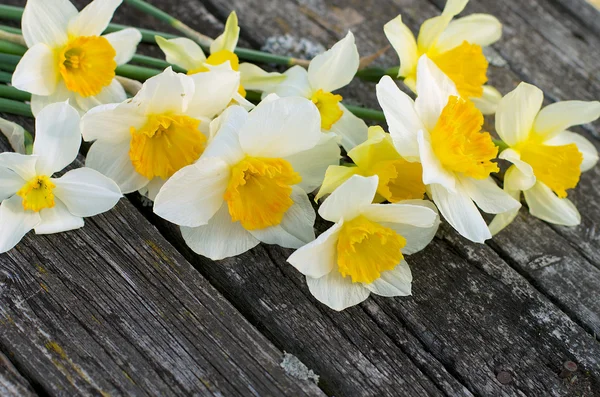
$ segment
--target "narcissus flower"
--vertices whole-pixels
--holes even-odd
[[[210,54],[207,58],[199,45],[188,38],[177,38],[168,40],[156,35],[157,43],[164,53],[168,62],[185,70],[190,75],[207,71],[216,67],[228,64],[231,69],[240,72],[240,84],[237,92],[244,98],[247,90],[263,91],[285,80],[285,76],[276,72],[268,73],[252,63],[240,63],[239,58],[234,52],[238,42],[240,30],[236,13],[232,12],[227,19],[224,31],[210,46]]]
[[[15,246],[27,232],[34,229],[37,234],[46,234],[66,231],[83,227],[84,223],[82,217],[89,217],[109,210],[117,203],[122,195],[114,181],[91,169],[83,168],[71,170],[58,178],[52,178],[53,174],[60,171],[74,161],[78,153],[81,141],[79,113],[67,103],[57,103],[48,106],[40,112],[36,121],[36,136],[33,148],[33,155],[6,152],[0,154],[0,241],[0,252],[6,252]]]
[[[339,161],[339,148],[335,140],[322,134],[319,127],[320,121],[318,111],[314,104],[303,98],[266,99],[249,113],[239,106],[231,106],[215,122],[219,124],[218,132],[199,161],[178,171],[161,189],[155,200],[154,213],[180,226],[186,243],[197,253],[213,259],[220,259],[240,254],[263,242],[296,249],[314,239],[313,225],[316,215],[306,194],[319,186],[327,167]]]
[[[68,100],[79,112],[84,112],[98,105],[126,100],[126,94],[122,86],[115,78],[115,70],[117,66],[127,63],[132,57],[141,38],[140,32],[136,29],[130,28],[101,36],[108,25],[116,8],[121,4],[122,0],[94,0],[80,12],[67,0],[28,0],[23,13],[22,24],[23,36],[29,48],[17,66],[11,83],[17,88],[32,93],[31,108],[36,116],[45,105]]]
[[[568,101],[554,103],[542,109],[543,92],[533,85],[521,83],[515,90],[505,96],[500,102],[496,116],[496,131],[509,148],[502,151],[499,157],[514,163],[506,172],[504,180],[504,189],[518,200],[523,192],[531,214],[548,222],[568,226],[579,225],[581,218],[579,212],[567,197],[567,190],[577,187],[581,173],[594,167],[598,160],[597,150],[592,143],[580,135],[567,130],[571,126],[592,122],[600,117],[600,102]],[[490,227],[493,233],[499,232],[515,218],[518,208],[510,212],[496,216]]]
[[[417,83],[417,64],[420,57],[425,53],[454,83],[461,97],[471,99],[483,114],[493,114],[501,95],[495,88],[486,85],[488,63],[481,48],[488,46],[500,39],[502,32],[502,25],[494,16],[486,14],[474,14],[454,20],[451,20],[464,9],[469,0],[448,0],[442,15],[426,20],[422,25],[417,39],[403,22],[400,15],[384,26],[384,32],[401,59],[398,76],[404,78],[404,83],[416,93]]]
[[[316,240],[299,249],[288,258],[288,262],[305,275],[310,292],[321,302],[336,310],[341,310],[364,301],[371,293],[388,297],[410,295],[412,278],[411,271],[403,256],[420,251],[433,239],[439,224],[439,219],[434,204],[423,200],[411,200],[393,204],[372,204],[378,188],[378,176],[366,177],[355,175],[345,182],[325,200],[319,209],[319,214],[325,219],[335,223],[332,227],[319,236]]]
[[[165,181],[180,169],[197,161],[207,145],[210,122],[228,106],[239,85],[239,73],[231,70],[216,70],[191,76],[174,72],[169,68],[162,73],[147,80],[135,97],[118,104],[110,104],[98,107],[85,114],[82,120],[82,133],[85,141],[95,141],[88,152],[85,165],[101,172],[115,181],[125,194],[140,190],[152,200]]]
[[[353,175],[371,176],[377,175],[379,180],[375,202],[385,201],[396,202],[412,199],[422,199],[425,194],[425,186],[422,181],[422,165],[418,162],[410,162],[402,158],[394,146],[391,136],[383,131],[381,127],[377,126],[368,128],[368,140],[357,146],[348,153],[355,165],[345,166],[333,165],[328,168],[322,185],[316,197],[317,200],[327,194],[331,193]]]
[[[488,132],[482,132],[483,116],[473,103],[460,97],[455,84],[424,54],[418,64],[416,90],[418,95],[415,101],[401,91],[389,76],[384,76],[377,86],[377,97],[386,117],[396,149],[405,160],[421,162],[423,170],[423,182],[427,187],[428,193],[448,222],[463,236],[475,242],[482,242],[492,237],[490,231],[474,202],[484,212],[496,214],[520,208],[520,203],[496,185],[489,175],[499,170],[494,160],[499,152]]]
[[[308,71],[300,66],[295,66],[287,70],[284,74],[287,78],[274,89],[263,89],[267,92],[273,92],[282,97],[293,96],[299,96],[310,99],[318,107],[321,117],[321,127],[324,132],[333,132],[340,137],[342,146],[348,151],[367,139],[367,127],[364,121],[354,115],[341,104],[342,96],[333,92],[349,84],[358,70],[359,62],[359,56],[353,35],[350,31],[346,37],[338,42],[329,50],[315,57],[310,63]]]

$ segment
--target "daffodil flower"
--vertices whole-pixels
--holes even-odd
[[[28,0],[23,13],[22,22],[23,37],[29,48],[19,63],[13,75],[12,83],[16,88],[32,93],[31,107],[35,116],[48,104],[69,100],[71,105],[82,113],[100,104],[120,102],[126,99],[126,94],[122,86],[115,78],[115,70],[117,66],[127,63],[132,57],[141,38],[140,32],[136,29],[130,28],[101,36],[108,25],[116,8],[121,4],[122,0],[94,0],[80,12],[67,0]]]
[[[84,227],[83,217],[93,216],[108,211],[117,203],[121,196],[121,192],[112,180],[89,168],[80,168],[69,171],[57,178],[51,177],[75,160],[78,153],[81,141],[79,126],[80,119],[77,111],[66,102],[49,105],[40,112],[36,121],[36,137],[34,142],[32,155],[6,152],[0,154],[0,252],[6,252],[15,246],[27,232],[34,229],[37,234],[50,234]]]
[[[168,40],[156,35],[156,42],[165,54],[167,62],[182,68],[190,75],[210,70],[217,66],[226,65],[232,69],[240,72],[240,83],[238,92],[241,97],[246,97],[246,90],[262,91],[285,80],[285,76],[276,72],[268,73],[252,63],[240,63],[239,58],[234,52],[238,42],[240,30],[236,13],[232,12],[227,19],[224,31],[219,37],[214,40],[210,47],[210,54],[207,58],[201,47],[195,42],[187,38],[177,38]]]
[[[473,101],[480,111],[486,114],[493,114],[502,95],[494,88],[486,85],[488,64],[481,47],[489,46],[500,39],[502,32],[502,25],[494,16],[486,14],[474,14],[454,20],[451,20],[464,9],[469,0],[448,0],[441,15],[427,20],[422,24],[417,40],[410,30],[402,21],[401,14],[384,26],[384,32],[400,59],[399,77],[403,78],[406,85],[415,92],[417,87],[417,66],[419,58],[425,54],[453,81],[460,95]]]
[[[264,88],[264,92],[273,92],[281,97],[298,96],[310,99],[318,107],[321,117],[321,127],[324,133],[334,132],[341,140],[341,145],[348,151],[367,139],[368,129],[364,121],[354,115],[341,104],[342,96],[333,92],[349,84],[358,70],[359,62],[359,56],[353,35],[350,31],[346,37],[338,42],[330,49],[314,58],[309,64],[308,71],[300,66],[295,66],[287,70],[284,74],[287,78],[273,89]]]
[[[410,162],[402,158],[394,146],[391,136],[383,131],[380,126],[369,127],[367,140],[347,153],[355,165],[346,166],[334,165],[328,168],[322,185],[315,199],[317,200],[326,195],[331,193],[353,175],[372,176],[377,174],[379,182],[375,198],[376,202],[388,201],[395,202],[412,199],[423,199],[426,190],[422,180],[423,171],[420,162]]]
[[[335,139],[323,140],[318,111],[314,104],[302,97],[265,99],[249,113],[240,106],[230,106],[217,121],[219,130],[199,161],[180,170],[163,186],[155,200],[154,213],[180,226],[184,240],[197,253],[213,259],[220,259],[240,254],[262,242],[296,249],[314,239],[313,225],[316,217],[307,194],[319,186],[327,167],[339,161],[340,150]]]
[[[595,166],[598,161],[598,154],[594,145],[582,136],[567,130],[571,126],[593,122],[600,117],[600,102],[568,101],[554,103],[542,109],[543,92],[533,85],[521,83],[515,90],[505,96],[500,102],[496,116],[496,131],[509,148],[502,151],[499,157],[509,161],[513,164],[507,171],[504,178],[504,189],[518,200],[522,190],[531,214],[548,222],[568,226],[578,225],[582,219],[574,204],[567,198],[567,190],[575,188],[582,172],[589,170]],[[496,216],[490,226],[494,235],[505,227],[517,216],[518,208],[510,212]]]
[[[239,83],[239,73],[231,70],[216,70],[192,76],[174,72],[168,67],[164,72],[147,80],[135,97],[118,104],[109,104],[98,107],[85,114],[82,120],[82,134],[85,141],[94,141],[86,157],[86,166],[97,170],[114,180],[125,194],[140,190],[152,200],[165,181],[180,169],[195,162],[206,148],[212,119],[223,111],[231,101]]]
[[[362,302],[372,293],[386,297],[411,295],[412,274],[404,256],[420,251],[433,239],[439,224],[439,219],[434,204],[423,200],[410,200],[393,204],[372,204],[378,189],[378,176],[366,177],[354,175],[333,192],[318,209],[321,217],[335,224],[312,242],[299,249],[288,258],[288,262],[305,275],[309,290],[319,301],[338,311]]]
[[[483,116],[473,103],[460,97],[455,84],[424,54],[418,64],[416,90],[418,95],[415,101],[401,91],[389,76],[384,76],[377,86],[377,97],[386,117],[396,149],[405,160],[421,162],[423,170],[423,183],[427,186],[428,194],[433,200],[447,221],[463,236],[475,242],[483,242],[492,236],[474,201],[483,212],[498,214],[517,209],[520,203],[496,185],[489,175],[499,170],[494,160],[499,149],[494,144],[489,133],[482,132]]]

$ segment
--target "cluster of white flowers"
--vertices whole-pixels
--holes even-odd
[[[187,75],[169,69],[147,80],[137,94],[128,99],[115,74],[116,67],[130,60],[142,35],[134,28],[101,36],[122,0],[95,0],[79,13],[68,0],[29,0],[22,19],[23,34],[29,49],[14,72],[13,86],[33,94],[31,105],[37,120],[33,154],[0,153],[0,253],[13,248],[26,232],[51,233],[83,227],[83,218],[112,209],[123,193],[139,192],[154,202],[154,213],[180,227],[184,240],[196,253],[216,260],[244,253],[261,242],[296,249],[287,261],[305,275],[310,292],[320,301],[337,311],[361,303],[371,292],[384,296],[410,295],[412,278],[405,256],[424,249],[435,236],[441,216],[462,236],[480,244],[508,225],[519,211],[522,190],[531,214],[554,224],[579,225],[580,215],[566,193],[577,185],[581,173],[593,167],[599,158],[593,144],[567,128],[600,118],[600,102],[558,102],[542,109],[543,93],[525,82],[504,97],[487,83],[487,61],[481,49],[500,39],[502,26],[494,16],[477,14],[453,20],[464,8],[468,0],[449,0],[442,14],[424,22],[416,39],[399,15],[383,28],[401,61],[397,76],[417,95],[415,100],[401,90],[391,76],[382,77],[375,89],[390,131],[368,126],[341,103],[342,96],[333,92],[351,83],[359,68],[359,55],[352,33],[312,60],[307,69],[296,65],[282,74],[266,72],[254,64],[240,63],[235,51],[240,31],[235,13],[230,14],[224,32],[211,44],[209,57],[192,39],[156,39],[168,62],[187,71]],[[74,169],[55,179],[51,176],[75,160],[82,138],[92,143],[83,168]],[[495,114],[496,131],[503,142],[501,151],[488,132],[483,132],[484,114]],[[317,214],[334,225],[315,238],[316,213],[311,198],[320,203]],[[511,162],[501,189],[491,175],[499,171],[497,157]],[[18,126],[1,124],[23,148]],[[257,106],[245,99],[248,90],[263,93]],[[479,211],[496,215],[489,227]],[[348,157],[341,164],[342,148]]]

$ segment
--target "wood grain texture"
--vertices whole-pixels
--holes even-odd
[[[85,229],[46,236],[27,235],[16,248],[0,256],[0,274],[3,278],[0,293],[0,346],[23,375],[36,382],[37,387],[52,395],[191,395],[322,395],[320,389],[311,382],[297,380],[287,375],[279,365],[283,355],[253,327],[197,272],[159,234],[125,199],[116,208],[105,214],[86,220]],[[2,139],[0,148],[6,150],[6,142]]]
[[[8,397],[30,397],[37,396],[29,382],[23,377],[4,354],[0,353],[0,395]]]

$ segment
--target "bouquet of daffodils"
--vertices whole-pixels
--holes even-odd
[[[504,97],[486,82],[488,63],[481,49],[501,39],[502,24],[492,15],[476,14],[458,18],[468,0],[448,0],[442,14],[424,22],[416,38],[398,15],[382,28],[399,58],[399,68],[364,70],[351,32],[325,52],[308,61],[238,48],[239,21],[232,11],[221,35],[212,40],[142,0],[123,0],[169,23],[186,37],[109,24],[122,0],[94,0],[80,12],[67,0],[28,0],[24,9],[0,5],[3,17],[21,19],[21,29],[9,28],[0,32],[0,77],[5,84],[0,89],[0,112],[36,116],[35,140],[20,126],[0,118],[0,126],[16,153],[0,153],[0,253],[12,249],[26,233],[57,233],[85,226],[83,218],[110,210],[124,194],[137,192],[152,201],[155,214],[179,226],[184,240],[195,253],[216,260],[241,254],[262,243],[295,249],[287,261],[305,276],[308,287],[317,300],[338,311],[361,302],[371,293],[389,297],[410,295],[412,278],[406,257],[425,248],[433,238],[442,219],[468,240],[481,244],[511,223],[521,207],[521,191],[532,215],[555,224],[576,226],[581,216],[566,195],[577,185],[581,173],[593,167],[599,158],[593,144],[567,128],[600,118],[600,102],[565,101],[542,107],[543,91],[525,82]],[[358,76],[379,80],[374,89],[383,112],[344,105],[342,96],[334,93]],[[58,177],[54,175],[76,159],[82,139],[91,143],[83,168],[71,169]],[[141,40],[157,44],[164,53],[165,60],[135,54]],[[292,66],[283,73],[269,72],[240,58],[262,63]],[[494,115],[498,140],[483,130],[484,115]],[[316,237],[314,227],[317,214],[332,225]],[[499,188],[497,158],[510,162]],[[368,127],[363,119],[387,121],[388,134],[381,126]],[[489,225],[480,212],[495,215]],[[399,82],[414,93],[412,97],[399,88]]]

